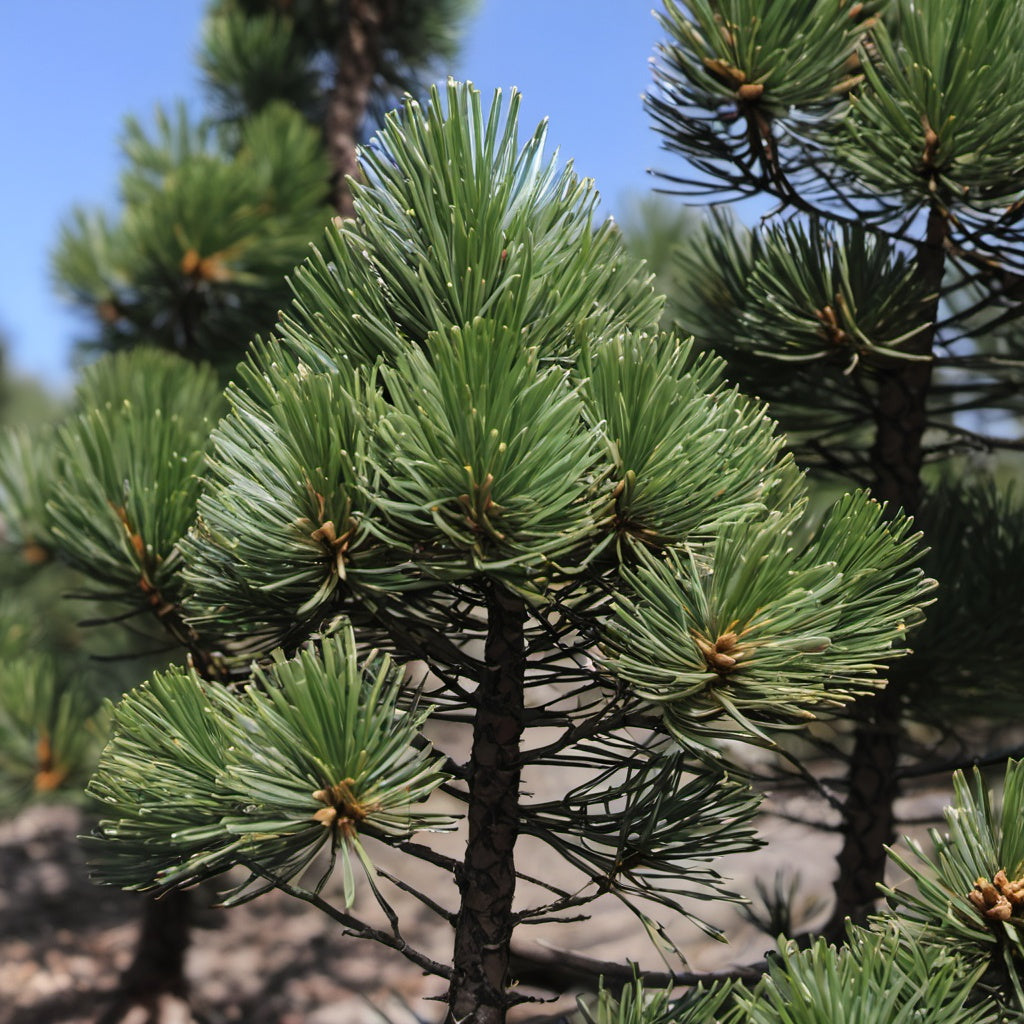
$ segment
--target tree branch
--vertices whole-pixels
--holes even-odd
[[[606,988],[619,989],[638,978],[651,988],[666,988],[670,985],[679,987],[733,980],[751,983],[760,979],[766,967],[764,962],[717,972],[691,972],[637,971],[633,965],[599,960],[566,950],[547,947],[525,947],[517,944],[513,947],[511,967],[519,983],[533,985],[556,993],[581,987],[596,993],[603,979]]]
[[[396,951],[428,973],[447,979],[452,977],[452,969],[433,960],[420,951],[412,947],[401,937],[373,927],[338,909],[317,894],[293,885],[252,863],[243,863],[247,868],[265,879],[282,892],[308,903],[324,913],[343,926],[346,934],[362,938],[368,938]]]

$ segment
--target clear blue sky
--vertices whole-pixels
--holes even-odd
[[[156,103],[183,97],[198,111],[202,101],[194,59],[205,0],[37,0],[4,5],[4,30],[0,37],[0,121],[5,153],[0,163],[0,329],[9,341],[12,368],[63,390],[71,382],[70,349],[81,326],[53,292],[48,260],[62,220],[74,204],[114,206],[119,168],[118,137],[126,113],[148,118]],[[479,12],[468,28],[462,55],[451,73],[474,82],[487,94],[494,88],[516,86],[524,93],[521,118],[528,127],[547,116],[550,121],[549,142],[584,175],[595,178],[604,199],[602,211],[613,215],[628,195],[651,190],[650,166],[673,169],[674,160],[661,152],[640,100],[650,81],[649,59],[660,36],[649,0],[480,0]]]

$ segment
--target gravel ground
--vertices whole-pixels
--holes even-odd
[[[444,982],[425,976],[396,953],[372,943],[340,935],[338,926],[312,907],[273,892],[237,909],[203,911],[187,961],[194,1016],[183,1005],[166,1005],[160,1024],[359,1024],[385,1020],[400,1024],[439,1019],[440,1007],[422,999],[444,991]],[[94,1024],[110,1004],[120,973],[130,961],[138,925],[139,897],[90,884],[76,835],[88,828],[77,809],[57,806],[32,808],[0,826],[0,1024]],[[806,900],[829,893],[834,842],[827,834],[772,817],[763,833],[769,845],[760,853],[715,864],[742,892],[753,893],[755,876],[771,883],[777,869],[799,869]],[[617,902],[609,901],[585,924],[538,925],[517,941],[522,949],[567,949],[599,959],[621,962],[628,958],[655,969],[662,966],[633,919]],[[705,971],[759,959],[770,944],[764,935],[739,918],[734,907],[718,904],[700,905],[731,936],[729,945],[709,941],[686,922],[675,922],[671,933],[686,950],[691,968]],[[413,898],[397,892],[395,900],[407,939],[442,961],[448,958],[452,932]],[[522,871],[568,884],[550,851],[524,844],[518,862]],[[570,1009],[572,998],[554,1004],[521,1006],[513,1019],[523,1021]],[[418,876],[417,884],[451,906],[455,892],[450,881]],[[940,793],[915,798],[914,812],[939,810]],[[363,912],[369,895],[364,886],[356,911]],[[455,854],[462,839],[457,834],[446,839]],[[146,1024],[144,1014],[123,1024]]]

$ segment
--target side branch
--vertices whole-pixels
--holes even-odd
[[[396,951],[428,973],[447,979],[452,977],[451,968],[433,960],[411,946],[400,936],[371,926],[340,910],[315,893],[293,885],[286,880],[265,872],[252,864],[244,864],[282,892],[308,903],[324,913],[343,926],[346,933],[356,937],[368,938]]]
[[[566,950],[540,947],[529,949],[517,946],[512,953],[512,966],[517,978],[521,983],[556,992],[580,988],[596,992],[602,983],[609,989],[620,989],[638,977],[650,988],[665,988],[669,986],[692,986],[730,980],[752,983],[760,979],[766,968],[766,962],[743,966],[732,970],[703,973],[695,972],[637,971],[634,965],[599,960]]]

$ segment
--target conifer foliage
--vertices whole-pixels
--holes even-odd
[[[451,82],[423,104],[409,97],[362,151],[360,177],[349,181],[355,218],[335,220],[290,280],[294,300],[270,337],[254,340],[222,395],[210,370],[171,354],[141,350],[105,356],[80,387],[80,413],[58,433],[54,457],[40,468],[13,443],[0,471],[5,515],[24,537],[37,537],[94,577],[106,598],[156,614],[191,658],[153,676],[108,709],[114,728],[90,785],[100,819],[88,843],[98,881],[162,895],[237,868],[223,901],[236,905],[274,887],[321,910],[346,933],[378,942],[436,979],[448,1022],[500,1023],[527,996],[515,986],[511,953],[516,929],[554,918],[577,919],[600,897],[619,899],[667,957],[678,952],[665,922],[684,915],[713,935],[698,901],[735,900],[713,865],[720,855],[754,850],[758,795],[727,752],[774,738],[883,688],[932,597],[919,535],[906,515],[855,489],[821,518],[810,514],[806,484],[766,408],[723,382],[724,361],[657,327],[663,302],[611,223],[597,224],[595,187],[545,153],[545,125],[522,139],[517,92],[484,100],[472,86]],[[748,991],[727,983],[657,991],[643,979],[582,1001],[581,1018],[602,1024],[819,1020],[990,1022],[1023,1009],[1006,969],[1015,967],[1020,844],[998,844],[999,817],[981,786],[958,794],[974,854],[952,871],[945,853],[919,857],[920,894],[891,893],[896,912],[851,931],[847,948],[781,946],[763,979]],[[525,836],[565,861],[576,881],[527,904],[516,885],[531,874],[516,858]],[[438,960],[410,943],[394,894],[413,895],[451,936],[451,956]],[[170,259],[210,283],[230,261],[224,250],[186,249],[176,236]],[[1023,779],[1014,771],[1005,779],[1003,816],[1019,809]],[[419,862],[450,875],[449,888],[418,889]],[[556,799],[531,794],[528,773],[565,782]],[[246,53],[225,34],[216,43],[222,68]],[[410,865],[400,873],[382,870],[377,856],[386,845]],[[826,102],[818,86],[801,86],[787,101]],[[291,45],[265,26],[262,46]],[[299,91],[310,82],[281,73],[280,81]],[[168,132],[191,152],[191,134]]]
[[[681,909],[676,893],[719,899],[721,883],[707,864],[723,850],[752,848],[749,822],[758,802],[717,746],[722,737],[756,742],[877,688],[928,598],[916,533],[861,492],[847,496],[815,530],[808,527],[804,485],[764,409],[721,383],[721,363],[656,330],[661,301],[611,226],[594,224],[594,186],[545,156],[543,124],[520,145],[517,93],[486,106],[474,88],[453,83],[424,106],[408,99],[365,152],[363,183],[353,183],[357,219],[336,223],[293,278],[297,301],[272,338],[255,344],[226,393],[228,410],[212,433],[193,525],[180,536],[172,562],[187,619],[232,687],[191,671],[163,673],[126,696],[114,711],[115,733],[90,788],[105,808],[92,845],[99,879],[143,890],[169,889],[242,865],[250,875],[227,899],[238,903],[274,885],[322,908],[350,932],[380,940],[448,984],[449,1020],[499,1021],[522,997],[510,984],[510,944],[515,926],[580,909],[610,891],[666,942],[657,914]],[[451,896],[419,895],[454,930],[451,962],[436,962],[408,944],[373,862],[380,842],[454,871]],[[580,873],[580,886],[540,906],[516,906],[516,843],[521,832],[546,843]],[[590,776],[555,802],[537,802],[519,788],[524,769],[572,764]],[[430,744],[437,723],[472,732],[468,762]],[[957,958],[941,949],[927,960],[965,998],[970,979]],[[464,828],[465,856],[455,862],[429,845],[432,830]],[[363,900],[384,907],[391,929],[379,929],[359,917]],[[343,867],[340,894],[327,881],[335,861]]]
[[[333,208],[344,217],[353,214],[347,176],[358,174],[354,151],[405,91],[418,96],[456,52],[471,0],[299,0],[215,0],[208,9],[199,56],[210,108],[200,120],[182,104],[158,108],[151,129],[136,118],[127,118],[121,144],[125,163],[117,213],[79,207],[63,227],[54,258],[55,275],[66,296],[87,315],[92,328],[83,340],[86,351],[118,351],[142,344],[166,348],[192,360],[209,360],[226,378],[254,334],[268,331],[291,296],[284,276],[303,256]]]
[[[1013,612],[1022,599],[1021,504],[998,480],[1006,465],[991,455],[1021,449],[1023,198],[1021,187],[1024,65],[1016,42],[1024,33],[1024,7],[1012,0],[983,4],[962,0],[853,2],[786,0],[667,0],[661,21],[665,32],[648,109],[667,149],[687,159],[687,170],[664,176],[672,189],[700,202],[762,197],[772,205],[759,226],[749,231],[720,206],[680,244],[673,302],[677,324],[728,358],[730,377],[770,402],[799,460],[832,486],[864,485],[890,506],[914,513],[931,549],[926,570],[940,581],[939,599],[911,657],[896,668],[886,693],[857,705],[855,742],[833,744],[827,755],[847,758],[848,772],[833,795],[842,801],[842,840],[831,933],[841,936],[846,915],[862,918],[873,906],[896,828],[894,806],[903,772],[919,775],[1001,758],[961,731],[964,724],[993,716],[1000,727],[1022,713]],[[924,722],[942,736],[939,744],[917,742],[913,724]],[[929,469],[944,460],[946,473]]]
[[[103,211],[76,210],[62,232],[54,262],[56,275],[67,295],[90,314],[96,329],[86,348],[104,351],[129,349],[141,344],[164,348],[193,360],[209,360],[226,373],[238,358],[243,338],[270,327],[288,295],[282,272],[299,258],[328,215],[327,186],[330,171],[317,130],[295,109],[277,102],[235,124],[194,123],[180,104],[173,112],[158,111],[155,128],[147,132],[138,121],[128,120],[122,145],[128,164],[120,182],[124,208],[117,218]]]

